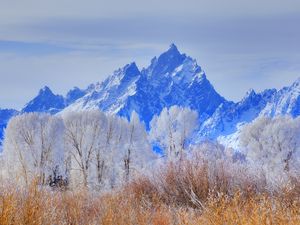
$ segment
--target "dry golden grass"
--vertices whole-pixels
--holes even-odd
[[[193,225],[200,224],[224,224],[228,225],[239,224],[274,224],[279,225],[300,224],[300,184],[295,181],[293,185],[276,193],[260,192],[247,182],[243,185],[239,185],[233,192],[230,186],[230,176],[221,170],[215,174],[214,180],[209,179],[206,165],[200,166],[188,162],[184,165],[169,164],[163,172],[156,174],[154,180],[144,176],[133,181],[121,189],[107,194],[92,193],[84,190],[78,191],[52,191],[33,184],[29,187],[23,189],[12,186],[5,186],[0,189],[0,224],[28,224],[32,225],[39,224],[66,224],[71,225],[83,224],[123,225],[131,224],[150,225],[189,224]]]
[[[208,199],[203,209],[171,206],[158,201],[154,203],[148,202],[141,199],[138,200],[132,195],[117,193],[113,195],[99,196],[92,196],[87,193],[53,193],[31,190],[29,194],[11,192],[2,196],[0,220],[0,224],[102,224],[106,225],[117,224],[153,224],[157,225],[180,224],[264,224],[300,224],[300,207],[299,202],[294,201],[293,204],[287,204],[281,201],[280,197],[257,196],[254,198],[244,198],[238,193],[232,197],[222,195]]]

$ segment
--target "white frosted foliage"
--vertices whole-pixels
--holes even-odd
[[[298,171],[300,166],[300,118],[293,118],[286,116],[280,116],[273,119],[265,117],[260,118],[249,124],[244,127],[241,133],[240,140],[241,145],[244,149],[246,151],[248,160],[257,166],[260,166],[271,179],[279,178],[283,174],[287,174],[292,175]]]
[[[64,172],[63,163],[64,154],[63,147],[63,138],[64,126],[62,121],[60,118],[46,114],[30,113],[12,118],[8,125],[5,133],[4,150],[3,154],[7,167],[7,172],[11,178],[15,178],[23,182],[27,183],[34,178],[38,178],[40,183],[44,184],[50,176],[61,174]]]
[[[188,142],[193,132],[198,126],[198,116],[197,112],[192,110],[188,108],[184,108],[179,106],[173,106],[168,109],[164,108],[159,116],[154,116],[150,124],[151,129],[150,132],[150,137],[153,142],[163,149],[168,157],[174,157],[181,156],[183,152],[187,147]]]

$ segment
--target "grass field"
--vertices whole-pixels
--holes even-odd
[[[208,170],[205,165],[196,167],[193,163],[187,161],[182,165],[169,164],[160,172],[156,172],[154,176],[140,176],[126,185],[118,189],[104,193],[100,193],[83,190],[51,190],[47,188],[42,188],[33,183],[28,187],[20,187],[10,184],[2,184],[0,195],[0,224],[50,224],[105,224],[109,225],[128,224],[150,224],[157,225],[180,224],[189,224],[193,225],[200,224],[278,224],[286,225],[300,224],[300,183],[295,181],[283,188],[270,192],[264,186],[246,179],[233,186],[231,177],[227,175],[225,169],[219,170],[213,177],[209,177]]]

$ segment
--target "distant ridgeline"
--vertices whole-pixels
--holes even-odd
[[[219,137],[232,135],[237,132],[240,125],[249,122],[262,115],[272,116],[288,114],[296,118],[300,113],[300,79],[294,82],[290,87],[286,87],[278,91],[275,89],[269,89],[259,93],[250,90],[241,101],[236,103],[227,100],[218,94],[207,78],[201,67],[197,64],[196,60],[186,55],[179,52],[176,46],[172,44],[169,49],[158,57],[154,57],[148,67],[140,70],[135,63],[130,63],[117,70],[105,80],[100,83],[91,84],[85,89],[74,88],[69,91],[66,96],[56,95],[47,86],[41,89],[36,97],[26,104],[22,110],[18,111],[10,109],[0,109],[0,136],[2,140],[3,129],[11,117],[20,113],[33,112],[44,112],[52,114],[62,114],[70,111],[74,111],[92,109],[99,109],[107,113],[120,115],[129,118],[132,111],[136,111],[141,120],[145,122],[147,128],[149,128],[149,124],[154,114],[159,114],[164,107],[169,107],[173,105],[188,107],[198,112],[200,120],[200,126],[196,136],[196,140],[209,139],[216,139]]]

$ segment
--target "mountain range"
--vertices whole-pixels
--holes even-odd
[[[70,111],[74,111],[92,109],[100,109],[105,112],[122,116],[129,118],[132,111],[136,111],[149,130],[149,123],[155,114],[159,114],[164,107],[169,107],[173,105],[177,105],[191,108],[199,113],[199,128],[196,135],[196,140],[199,141],[205,139],[219,139],[230,146],[230,141],[238,131],[240,126],[251,121],[260,116],[273,116],[288,114],[296,118],[300,113],[300,79],[296,80],[291,86],[280,89],[282,90],[270,89],[257,93],[253,90],[249,90],[241,101],[235,102],[227,100],[219,94],[217,92],[207,78],[205,73],[193,58],[179,52],[178,48],[173,43],[167,51],[152,59],[149,66],[140,70],[134,62],[130,63],[115,71],[102,82],[94,83],[83,89],[75,87],[68,92],[66,96],[58,95],[54,94],[47,85],[41,89],[36,97],[30,101],[19,111],[11,109],[0,109],[0,137],[2,138],[4,128],[11,117],[21,113],[32,112],[44,112],[54,114],[62,114]]]

